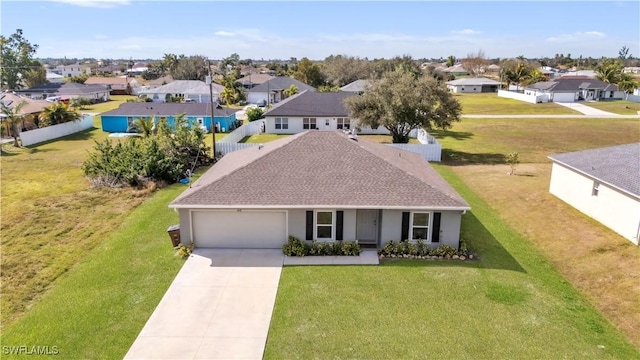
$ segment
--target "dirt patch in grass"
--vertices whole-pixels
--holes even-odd
[[[507,175],[509,168],[505,165],[479,165],[453,167],[454,172],[469,186],[486,201],[512,226],[535,244],[564,276],[586,296],[593,305],[597,308],[640,349],[640,266],[640,248],[548,193],[551,167],[550,162],[541,164],[522,164],[518,168],[516,177]],[[493,289],[491,296],[502,297],[502,289]],[[506,300],[515,301],[510,294]]]

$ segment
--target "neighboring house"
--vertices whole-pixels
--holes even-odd
[[[549,192],[590,217],[600,222],[635,244],[639,245],[640,227],[640,142],[624,145],[548,156],[553,162]]]
[[[150,98],[156,103],[161,103],[168,102],[169,98],[174,97],[197,102],[198,103],[211,103],[210,87],[204,81],[194,80],[177,80],[170,83],[151,89],[142,90],[138,93],[141,95],[145,95]],[[220,93],[224,87],[218,84],[213,83],[213,101],[217,103]]]
[[[451,74],[455,76],[465,76],[469,75],[469,72],[463,68],[463,66],[459,64],[457,64],[443,70],[443,72]]]
[[[369,80],[356,80],[340,88],[341,91],[346,92],[351,92],[361,94],[371,85],[371,81]]]
[[[10,108],[12,108],[23,102],[26,103],[19,112],[20,115],[24,115],[22,122],[18,127],[20,131],[31,130],[37,128],[39,123],[38,116],[44,109],[53,104],[45,100],[35,100],[28,97],[21,96],[13,93],[5,92],[0,94],[0,102]],[[11,129],[6,125],[4,123],[6,134],[11,135]],[[0,120],[4,117],[2,113],[0,113]]]
[[[127,132],[132,126],[137,118],[150,118],[155,116],[155,120],[159,121],[164,118],[168,121],[169,125],[174,126],[175,118],[177,114],[185,114],[185,117],[192,126],[199,126],[208,132],[211,130],[211,104],[197,103],[122,103],[119,108],[101,114],[102,129],[106,132]],[[236,127],[236,110],[219,106],[214,111],[214,115],[217,131],[227,131],[232,127]]]
[[[543,66],[539,69],[541,73],[549,79],[554,79],[562,74],[556,69],[548,66]]]
[[[90,85],[75,83],[50,83],[41,85],[33,88],[16,91],[16,93],[35,99],[46,99],[52,97],[58,97],[63,100],[78,98],[84,98],[94,102],[99,102],[108,101],[110,98],[109,90],[107,86],[103,85]]]
[[[455,80],[446,82],[448,90],[455,93],[470,93],[493,92],[497,92],[501,84],[501,82],[486,78],[463,78]]]
[[[110,91],[110,95],[130,95],[132,92],[132,88],[138,86],[137,80],[127,77],[90,77],[83,83],[88,85],[97,84],[103,85],[107,86]]]
[[[597,100],[616,100],[623,99],[625,95],[624,92],[619,90],[617,85],[604,82],[600,80],[584,76],[565,76],[549,81],[539,82],[525,87],[524,92],[525,95],[548,95],[549,101],[562,102],[588,101]]]
[[[100,66],[96,69],[96,73],[99,74],[107,74],[118,75],[122,73],[121,68],[125,67],[117,64],[109,64],[111,65],[106,65]]]
[[[293,134],[309,130],[333,131],[338,130],[353,130],[356,126],[356,120],[349,118],[349,112],[344,103],[345,98],[358,95],[352,92],[313,92],[305,91],[289,98],[277,104],[270,110],[265,113],[265,133]],[[369,127],[362,127],[358,133],[365,134],[388,134],[389,132],[386,128],[380,127],[374,130]]]
[[[274,78],[274,76],[267,74],[254,73],[250,73],[249,75],[243,77],[236,80],[236,82],[241,84],[245,89],[251,89],[256,86],[264,83]]]
[[[46,78],[47,82],[52,83],[63,83],[64,81],[64,76],[51,72],[46,72]]]
[[[134,63],[132,67],[127,69],[126,72],[128,76],[133,76],[140,75],[144,72],[148,70],[148,67],[146,63]]]
[[[90,66],[77,64],[70,65],[60,65],[54,68],[52,72],[63,76],[67,78],[73,77],[81,75],[91,75],[92,71]]]
[[[486,70],[488,72],[499,72],[501,68],[499,65],[496,64],[492,64],[488,66]]]
[[[289,236],[294,236],[310,244],[312,240],[325,242],[357,240],[359,244],[381,247],[389,240],[409,239],[413,241],[421,239],[430,247],[447,244],[455,248],[459,246],[461,217],[471,207],[420,155],[365,140],[353,140],[342,132],[307,131],[299,134],[227,154],[168,206],[179,212],[181,241],[185,244],[194,243],[196,247],[222,248],[281,248]]]
[[[316,89],[308,85],[290,77],[278,76],[252,88],[247,91],[247,101],[251,104],[272,104],[277,103],[287,98],[283,91],[287,89],[292,85],[296,85],[298,92],[309,91],[316,91]]]
[[[623,73],[627,73],[640,74],[640,67],[627,67],[623,68]]]

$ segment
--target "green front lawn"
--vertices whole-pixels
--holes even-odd
[[[580,113],[568,108],[552,103],[545,103],[533,104],[513,99],[500,97],[495,93],[480,93],[476,94],[454,94],[455,98],[461,103],[463,115],[516,115],[535,115],[558,114],[570,114],[579,115]]]
[[[184,260],[176,258],[166,231],[167,227],[178,222],[178,214],[167,208],[167,204],[185,189],[185,185],[178,184],[157,192],[146,202],[130,213],[122,224],[115,229],[107,229],[110,234],[92,251],[85,252],[82,260],[63,277],[23,316],[16,322],[2,330],[2,346],[57,346],[60,359],[110,359],[123,358],[182,265]],[[26,249],[23,255],[26,260],[32,258],[35,254]],[[67,246],[82,246],[82,244],[70,244]],[[70,199],[67,206],[74,206]],[[175,316],[179,316],[178,308]]]
[[[640,353],[569,284],[554,269],[529,242],[504,223],[490,207],[468,188],[446,167],[438,166],[439,170],[470,203],[473,210],[463,216],[462,236],[479,255],[479,260],[465,262],[447,261],[384,261],[381,266],[284,267],[265,351],[265,358],[334,359],[338,358],[385,359],[427,358],[440,359],[543,359],[578,358],[623,359],[638,358]]]
[[[101,113],[115,109],[117,109],[121,104],[125,102],[129,99],[137,99],[137,97],[132,95],[110,95],[110,101],[95,104],[85,107],[82,111],[84,112]]]
[[[277,134],[264,133],[260,134],[255,134],[244,138],[240,141],[238,142],[243,143],[264,143],[284,138],[289,136],[291,135],[285,134]]]
[[[625,100],[616,100],[612,101],[582,102],[582,104],[598,109],[622,115],[637,115],[640,110],[640,103],[633,102]]]

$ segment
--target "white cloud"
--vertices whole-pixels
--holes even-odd
[[[464,29],[462,30],[456,30],[452,31],[453,34],[464,35],[473,35],[480,34],[483,32],[481,31],[470,29]]]
[[[78,6],[82,7],[105,8],[113,8],[117,6],[129,5],[132,2],[129,0],[49,0],[53,2]]]
[[[228,37],[232,37],[236,35],[235,33],[226,31],[217,31],[213,34],[217,36]]]
[[[569,34],[563,34],[555,36],[548,37],[545,41],[554,42],[570,42],[587,41],[601,39],[605,38],[607,34],[597,31],[588,31],[584,32],[576,32]]]

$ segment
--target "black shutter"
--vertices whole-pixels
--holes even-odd
[[[337,211],[336,214],[336,240],[343,240],[343,218],[344,216],[343,211]]]
[[[410,213],[408,212],[403,212],[402,215],[402,229],[400,242],[401,241],[409,239],[409,225]]]
[[[440,233],[441,213],[436,211],[433,215],[433,222],[432,227],[431,242],[439,242],[440,240]]]
[[[313,240],[313,215],[314,217],[313,211],[306,211],[306,240]]]

